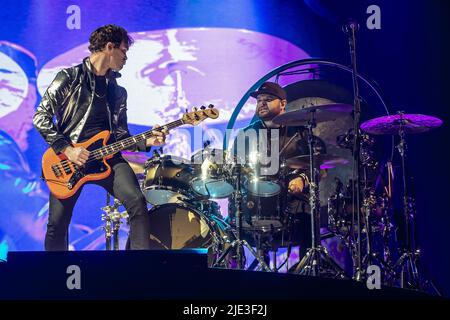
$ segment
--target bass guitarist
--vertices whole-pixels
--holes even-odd
[[[46,91],[38,107],[33,119],[34,126],[57,155],[65,156],[75,167],[82,168],[87,163],[90,153],[86,148],[73,145],[87,140],[104,130],[110,131],[109,143],[130,137],[127,123],[126,106],[127,94],[125,89],[117,85],[116,80],[120,75],[117,71],[122,69],[126,62],[128,48],[134,42],[124,28],[114,25],[106,25],[97,29],[90,35],[89,44],[90,56],[85,58],[81,64],[60,71]],[[103,187],[123,204],[129,214],[130,232],[130,249],[148,249],[150,235],[148,210],[145,199],[141,191],[136,177],[128,163],[123,159],[119,152],[106,160],[112,171],[106,178],[92,182]],[[71,220],[73,209],[82,189],[82,187],[69,197],[62,199],[50,194],[49,215],[45,240],[45,250],[68,250],[68,228]],[[131,146],[128,150],[137,151],[149,151],[150,147],[162,145],[165,141],[165,132],[156,131],[151,137]]]

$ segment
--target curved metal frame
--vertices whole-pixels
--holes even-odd
[[[241,99],[237,105],[227,125],[226,129],[232,129],[236,121],[238,115],[244,105],[250,96],[250,94],[256,90],[266,81],[276,75],[282,72],[291,68],[309,64],[316,64],[329,66],[338,68],[348,72],[352,74],[352,69],[341,64],[326,60],[322,59],[315,58],[306,59],[298,60],[285,64],[274,69],[261,78],[252,86],[248,90]],[[381,94],[379,89],[377,89],[374,81],[363,76],[358,74],[358,78],[362,80],[374,91],[376,95],[379,99],[384,107],[387,115],[389,115],[389,111],[386,103]],[[227,150],[228,145],[228,141],[229,135],[226,134],[224,137],[223,146],[223,150]]]

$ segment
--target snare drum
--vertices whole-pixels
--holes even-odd
[[[146,164],[146,174],[143,192],[147,201],[153,205],[161,205],[167,203],[177,203],[183,201],[183,199],[189,198],[190,182],[195,176],[193,167],[187,163],[190,162],[185,159],[173,156],[164,156],[152,159]]]

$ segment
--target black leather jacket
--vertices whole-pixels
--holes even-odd
[[[61,70],[47,89],[39,105],[33,118],[33,123],[35,127],[57,154],[73,143],[77,142],[83,129],[92,107],[92,103],[95,90],[95,78],[89,58],[87,56],[80,65]],[[130,136],[127,123],[126,107],[127,93],[125,89],[117,84],[116,79],[120,74],[111,70],[106,75],[107,80],[108,102],[108,114],[111,132],[115,136],[116,140],[121,140]],[[149,151],[150,148],[145,146],[145,141],[127,150],[136,151]]]

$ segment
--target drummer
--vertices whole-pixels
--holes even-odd
[[[286,159],[295,156],[309,154],[306,136],[306,127],[279,126],[272,121],[275,117],[285,112],[287,101],[287,95],[285,90],[279,85],[273,82],[266,82],[256,91],[250,95],[258,100],[255,115],[256,120],[240,132],[233,146],[233,154],[238,155],[244,153],[247,161],[253,161],[251,154],[256,152],[260,158],[265,151],[270,158],[278,164],[276,173],[270,172],[266,176],[266,178],[276,180],[280,178],[280,164],[282,164],[282,158]],[[286,211],[297,217],[296,219],[299,223],[295,232],[299,238],[300,248],[300,258],[306,253],[306,249],[310,247],[311,243],[310,220],[307,207],[308,205],[305,187],[306,188],[308,184],[307,177],[303,172],[294,173],[292,169],[288,174],[290,182],[287,185],[287,203],[282,205],[283,210],[287,206]],[[249,130],[253,130],[258,138],[258,143],[251,143],[245,140],[245,150],[241,150],[243,146],[239,144],[239,135],[243,133],[246,140],[249,136]],[[325,145],[320,139],[316,139],[316,145],[315,150],[321,153],[325,153]],[[264,175],[264,168],[268,169],[272,163],[261,163],[261,175]],[[267,150],[257,150],[266,143],[261,143],[260,139],[267,139],[266,144]],[[275,152],[270,148],[278,145],[278,150]],[[267,129],[267,135],[261,133],[266,131],[260,129]],[[297,132],[297,136],[291,142],[291,139]],[[286,189],[281,191],[286,193]]]

